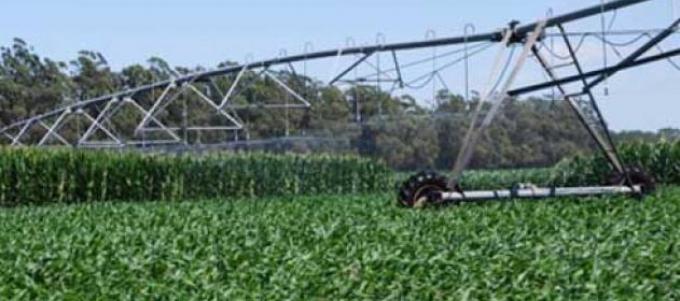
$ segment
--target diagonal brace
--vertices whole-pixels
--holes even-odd
[[[649,50],[657,45],[665,39],[670,36],[676,32],[680,23],[680,18],[674,22],[667,28],[643,45],[620,62],[614,67],[620,66],[624,66],[629,64],[635,61]],[[615,68],[609,71],[604,72],[604,73],[584,87],[584,91],[590,91],[594,87],[613,75],[619,70]]]
[[[329,85],[333,85],[347,74],[374,54],[374,51],[373,51],[365,53],[360,59],[359,59],[335,77],[329,82]]]

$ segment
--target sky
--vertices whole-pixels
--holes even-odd
[[[302,53],[307,42],[316,50],[335,49],[345,44],[348,38],[360,45],[375,43],[379,32],[387,43],[424,39],[428,30],[435,32],[437,37],[461,35],[466,24],[473,24],[478,32],[498,29],[514,19],[527,23],[543,17],[550,8],[557,14],[600,3],[600,0],[483,0],[469,1],[435,0],[139,0],[1,0],[0,5],[0,44],[9,45],[14,37],[20,37],[33,46],[38,53],[57,60],[68,61],[74,58],[80,49],[95,50],[103,54],[114,69],[137,63],[144,63],[151,56],[162,57],[175,66],[216,66],[219,62],[271,58],[283,52],[290,54]],[[621,73],[607,82],[607,96],[602,88],[596,91],[605,115],[615,130],[630,129],[654,130],[666,127],[680,127],[680,72],[665,62]],[[680,0],[654,0],[617,14],[613,29],[658,28],[670,24],[674,17],[680,17]],[[491,68],[495,48],[471,62],[471,89],[480,90]],[[603,67],[601,45],[593,40],[583,44],[582,60],[591,68]],[[464,93],[460,68],[443,73],[444,82],[456,93]],[[568,25],[569,31],[600,30],[600,19],[595,18],[579,24]],[[535,65],[524,71],[517,84],[543,79]],[[323,78],[332,73],[328,63],[308,68]],[[667,48],[680,47],[680,39],[674,37],[663,44]],[[607,55],[611,65],[616,59],[616,54],[610,50]],[[428,49],[423,55],[431,55]],[[382,62],[389,61],[385,55]],[[607,21],[614,17],[610,14]]]

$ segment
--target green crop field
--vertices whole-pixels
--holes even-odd
[[[678,300],[680,296],[680,231],[680,188],[662,188],[657,195],[641,201],[623,198],[501,203],[418,210],[403,209],[394,205],[394,195],[290,197],[232,201],[164,202],[133,203],[115,202],[11,208],[0,211],[0,299],[57,300],[135,299],[144,300],[188,299],[257,300],[482,300],[506,299],[583,300]]]
[[[396,205],[395,182],[405,179],[378,162],[353,156],[238,154],[215,154],[204,156],[173,156],[61,150],[0,149],[0,300],[416,300],[680,300],[680,230],[680,142],[651,145],[637,144],[621,149],[626,162],[646,168],[657,180],[661,189],[643,200],[623,197],[501,202],[485,204],[407,209]],[[505,188],[522,181],[545,185],[599,184],[609,176],[606,164],[599,157],[581,157],[562,162],[555,168],[496,171],[474,171],[464,174],[461,184],[468,189]]]

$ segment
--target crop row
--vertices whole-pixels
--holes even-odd
[[[507,189],[518,183],[529,183],[545,187],[554,186],[606,185],[612,177],[613,172],[606,159],[601,155],[593,155],[583,154],[565,159],[554,167],[544,168],[513,169],[501,170],[471,170],[463,173],[460,183],[464,190],[495,189]],[[656,180],[657,184],[672,185],[680,185],[680,141],[676,142],[661,141],[657,143],[631,143],[620,145],[619,150],[623,164],[629,167],[640,167]],[[402,181],[406,179],[412,173],[401,173],[396,177]]]
[[[671,142],[667,141],[662,141],[657,143],[634,143],[624,144],[619,147],[619,153],[624,164],[630,167],[641,167],[659,183],[669,185],[680,185],[680,141]],[[559,164],[554,169],[554,176],[557,181],[566,185],[579,185],[605,182],[611,174],[611,170],[605,158],[601,155],[594,156],[577,156]]]
[[[497,189],[508,188],[517,183],[530,183],[542,186],[549,186],[553,185],[564,186],[593,185],[604,185],[611,179],[613,171],[606,160],[601,154],[595,155],[579,155],[566,159],[555,166],[550,168],[517,169],[511,170],[482,170],[465,172],[461,180],[461,184],[464,189]],[[673,142],[665,141],[654,143],[629,143],[620,145],[618,150],[623,164],[628,167],[640,167],[655,179],[657,183],[667,185],[680,185],[680,141]]]
[[[680,191],[676,188],[662,188],[659,194],[641,202],[619,198],[601,198],[547,202],[502,202],[478,206],[468,205],[431,210],[405,210],[392,205],[393,196],[389,194],[373,196],[323,196],[266,198],[256,202],[233,202],[213,201],[146,203],[95,203],[76,206],[23,207],[0,210],[0,300],[407,300],[680,300],[680,254],[677,250],[680,237]]]
[[[32,149],[8,149],[0,149],[0,205],[55,202],[80,202],[122,200],[130,201],[141,200],[182,200],[202,198],[229,198],[309,194],[348,194],[372,192],[392,188],[391,170],[373,161],[352,156],[330,156],[272,155],[259,153],[243,154],[216,154],[204,156],[176,156],[127,153]]]
[[[19,149],[5,148],[0,150],[0,205],[59,202],[81,202],[115,200],[179,200],[203,198],[230,198],[309,194],[348,194],[392,191],[395,181],[394,173],[383,165],[374,161],[353,156],[301,155],[275,155],[258,153],[216,154],[201,156],[146,155],[134,153],[80,151],[72,150]],[[566,186],[604,184],[611,174],[611,170],[603,156],[579,156],[566,160],[552,168],[537,169],[465,172],[461,184],[465,190],[508,188],[517,183],[531,183],[544,186],[559,185]],[[622,145],[619,151],[626,165],[644,167],[660,184],[680,184],[680,142],[661,142],[653,144],[638,143]]]

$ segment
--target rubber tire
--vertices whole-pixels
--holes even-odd
[[[433,171],[424,171],[410,177],[410,178],[403,182],[398,191],[398,203],[402,206],[411,208],[415,207],[424,200],[427,204],[436,204],[441,202],[441,193],[447,191],[447,179],[443,176]]]

